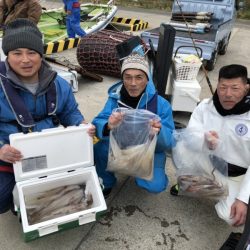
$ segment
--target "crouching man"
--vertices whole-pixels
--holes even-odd
[[[154,162],[153,176],[152,180],[145,180],[140,178],[136,178],[136,183],[139,187],[143,188],[152,193],[158,193],[166,189],[168,183],[168,179],[165,172],[166,156],[166,150],[172,147],[172,133],[174,128],[174,124],[172,114],[172,110],[170,105],[165,99],[158,95],[156,91],[150,75],[148,61],[142,56],[136,53],[133,53],[125,59],[121,67],[122,80],[111,87],[108,92],[109,97],[103,109],[92,122],[96,126],[97,132],[97,136],[101,140],[94,146],[95,158],[95,162],[98,174],[103,180],[104,188],[104,195],[108,196],[116,182],[115,175],[111,172],[107,171],[108,154],[109,144],[109,132],[123,119],[119,113],[112,113],[113,109],[120,107],[125,107],[131,109],[146,109],[158,115],[161,119],[161,121],[157,120],[152,121],[151,125],[154,132],[157,133],[157,142],[155,151]]]
[[[14,133],[38,131],[59,126],[60,124],[64,126],[77,125],[84,123],[84,118],[79,110],[70,86],[66,81],[57,75],[46,62],[43,58],[43,49],[42,34],[33,22],[27,19],[17,19],[6,26],[5,33],[2,42],[2,49],[7,57],[6,61],[0,63],[0,166],[0,213],[6,212],[13,207],[12,191],[15,185],[15,181],[12,164],[22,159],[22,153],[9,145],[9,135]],[[88,132],[92,137],[96,132],[93,125]]]
[[[194,110],[188,125],[188,128],[192,129],[197,132],[200,131],[200,136],[192,137],[192,142],[196,145],[203,145],[203,143],[213,152],[218,146],[220,140],[223,144],[223,149],[224,155],[220,155],[228,164],[228,180],[229,194],[227,198],[220,201],[215,206],[218,216],[230,224],[236,226],[244,225],[246,219],[247,209],[250,192],[250,156],[249,152],[250,148],[250,96],[248,75],[246,67],[241,65],[233,64],[222,67],[219,72],[218,83],[217,88],[212,98],[203,100]],[[178,195],[178,185],[176,184],[171,189],[171,194]]]

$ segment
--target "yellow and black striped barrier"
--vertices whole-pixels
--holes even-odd
[[[111,22],[112,25],[115,25],[127,27],[131,30],[129,31],[137,31],[148,28],[148,22],[143,21],[143,20],[132,18],[114,17],[113,18]]]
[[[65,50],[77,47],[80,42],[80,38],[67,38],[53,42],[51,42],[44,44],[44,54],[51,55],[49,54],[61,52]],[[111,24],[114,25],[122,26],[130,30],[131,31],[137,31],[148,28],[148,22],[139,19],[131,18],[113,17]]]
[[[77,47],[80,41],[80,38],[64,38],[66,39],[56,41],[54,42],[50,42],[46,44],[44,44],[44,54],[50,55],[48,54],[56,53],[69,49]]]

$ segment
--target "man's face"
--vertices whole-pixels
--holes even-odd
[[[148,81],[146,74],[142,71],[137,69],[128,69],[124,71],[123,75],[123,79],[124,85],[127,91],[131,97],[137,97],[142,93],[146,86]]]
[[[226,79],[222,78],[220,79],[217,87],[217,91],[220,103],[225,110],[229,110],[233,108],[237,103],[241,101],[246,94],[249,88],[249,85],[244,82],[243,82],[242,78],[238,77],[240,78]]]
[[[20,80],[26,83],[34,83],[38,82],[38,72],[41,66],[42,59],[39,53],[36,52],[36,51],[24,48],[19,48],[17,49],[9,52],[8,55],[8,62],[13,71],[17,74]]]

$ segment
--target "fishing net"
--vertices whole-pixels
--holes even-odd
[[[151,180],[153,176],[153,170],[154,154],[156,143],[157,137],[152,131],[150,123],[151,119],[160,119],[158,115],[146,110],[119,108],[112,112],[121,112],[123,116],[122,122],[110,132],[110,138],[109,154],[108,163],[108,170],[123,174],[143,178],[141,179]]]
[[[77,58],[78,62],[81,67],[90,71],[102,74],[113,76],[120,77],[121,66],[118,53],[115,47],[120,44],[129,39],[133,38],[134,36],[127,34],[115,31],[109,30],[103,30],[86,36],[81,39],[80,43],[77,48]]]
[[[177,181],[179,186],[179,193],[183,195],[206,198],[219,199],[228,196],[228,186],[227,182],[228,170],[228,166],[227,162],[223,160],[215,150],[208,150],[204,145],[199,148],[197,147],[196,140],[200,133],[186,129],[183,129],[175,131],[174,135],[176,143],[175,147],[172,150],[172,157],[174,165],[176,168]],[[198,140],[202,140],[200,137]]]

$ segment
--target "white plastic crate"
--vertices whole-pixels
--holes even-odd
[[[78,85],[77,72],[75,71],[57,71],[58,75],[60,76],[67,81],[70,85],[72,89],[73,93],[74,93],[78,92]]]
[[[58,128],[48,129],[41,132],[35,132],[26,134],[20,133],[10,135],[10,144],[22,152],[23,156],[23,160],[14,164],[14,170],[16,182],[16,186],[13,193],[15,206],[21,215],[23,231],[25,240],[29,241],[45,235],[73,227],[79,226],[96,220],[96,219],[101,212],[107,209],[106,205],[93,161],[93,143],[92,139],[87,132],[89,125],[82,125],[65,128],[62,127]],[[29,222],[27,213],[26,202],[30,197],[36,197],[39,193],[67,185],[86,185],[86,189],[91,193],[93,200],[92,205],[87,209],[63,215],[58,217],[33,224]]]
[[[53,70],[57,72],[59,76],[60,76],[67,81],[70,85],[74,93],[78,91],[78,85],[77,72],[73,70],[70,70],[66,67],[59,65],[58,64],[49,62],[49,63]]]

